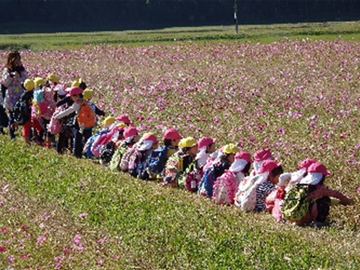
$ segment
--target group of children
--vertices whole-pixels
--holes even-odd
[[[24,68],[14,72],[7,68],[3,72],[2,83],[4,90],[0,99],[0,120],[7,117],[10,137],[15,139],[15,130],[18,125],[22,125],[22,132],[25,142],[29,144],[32,140],[49,148],[56,145],[56,149],[60,154],[69,148],[75,157],[97,158],[112,171],[122,171],[140,179],[160,181],[164,187],[182,188],[208,198],[217,204],[232,204],[245,211],[269,211],[279,221],[286,220],[299,225],[315,223],[322,224],[328,215],[330,206],[335,203],[346,205],[352,205],[354,201],[339,192],[328,188],[324,185],[325,177],[330,174],[324,165],[313,159],[307,159],[300,163],[299,170],[292,173],[284,173],[282,164],[274,160],[269,149],[263,149],[255,153],[253,157],[247,151],[241,151],[235,144],[228,144],[216,150],[216,138],[205,137],[197,141],[192,137],[183,138],[175,128],[169,128],[162,134],[163,143],[160,147],[158,137],[152,133],[140,134],[127,115],[123,114],[116,117],[108,116],[103,122],[103,127],[94,134],[92,129],[98,125],[98,116],[105,116],[104,112],[91,102],[94,92],[85,85],[80,79],[75,81],[68,88],[61,84],[57,75],[51,73],[45,80],[41,78],[29,79]],[[0,132],[6,125],[3,119],[0,123]]]

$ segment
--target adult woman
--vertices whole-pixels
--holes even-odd
[[[2,77],[2,83],[6,88],[5,96],[4,101],[4,107],[9,113],[9,128],[10,138],[13,139],[15,138],[15,127],[13,111],[16,103],[20,98],[21,95],[24,91],[22,84],[28,78],[28,74],[22,64],[21,59],[20,53],[16,51],[9,53]]]

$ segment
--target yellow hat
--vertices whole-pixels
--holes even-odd
[[[59,79],[60,80],[58,76],[54,74],[49,74],[46,78],[47,81],[51,81],[50,80],[54,82],[55,83],[59,83]]]
[[[94,94],[94,90],[88,88],[83,91],[83,95],[84,99],[88,100],[92,99],[92,98]]]
[[[26,79],[24,82],[24,88],[28,91],[32,91],[34,89],[35,85],[34,81],[30,79]]]
[[[103,126],[105,127],[110,125],[114,123],[116,119],[114,117],[110,116],[109,116],[105,118],[103,122]]]
[[[82,80],[81,78],[78,79],[72,82],[71,86],[74,87],[76,86],[77,87],[81,84]]]
[[[43,86],[45,83],[44,79],[40,77],[38,77],[34,79],[35,88],[36,87]]]
[[[223,152],[223,153],[228,154],[235,154],[240,151],[240,148],[235,145],[231,143],[229,144],[225,146],[224,145]]]
[[[179,147],[183,148],[187,148],[192,147],[196,145],[197,145],[197,141],[193,138],[192,137],[189,137],[181,139],[178,145],[179,145]]]

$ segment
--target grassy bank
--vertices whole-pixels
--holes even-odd
[[[284,38],[297,39],[307,38],[318,39],[329,39],[360,40],[360,22],[356,21],[354,22],[337,22],[315,23],[282,24],[266,25],[240,25],[238,36],[234,32],[234,26],[182,27],[184,28],[171,28],[155,30],[139,31],[103,32],[75,33],[34,34],[12,35],[0,35],[0,49],[53,49],[74,48],[83,46],[89,44],[126,44],[134,46],[147,44],[155,42],[162,42],[185,41],[189,40],[196,41],[225,40],[239,40],[245,42],[264,42],[266,43],[280,40]]]
[[[7,249],[0,253],[0,268],[5,269],[10,266],[19,269],[34,268],[45,269],[79,269],[99,267],[106,269],[181,269],[231,269],[235,268],[268,269],[358,269],[360,264],[358,255],[360,250],[359,233],[356,221],[345,224],[336,219],[332,221],[332,226],[321,229],[294,227],[290,225],[276,223],[270,215],[238,212],[234,207],[216,206],[209,201],[184,191],[162,188],[159,183],[139,181],[121,173],[112,173],[88,160],[78,160],[68,156],[59,156],[53,151],[33,146],[28,148],[21,142],[12,142],[1,135],[0,140],[0,167],[2,171],[0,179],[1,195],[0,247]],[[332,210],[343,215],[354,215],[356,206]]]

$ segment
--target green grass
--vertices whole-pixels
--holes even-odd
[[[8,35],[0,35],[0,49],[69,49],[83,46],[89,44],[95,45],[103,43],[110,44],[126,44],[134,46],[149,44],[155,42],[164,42],[185,41],[190,40],[195,41],[222,40],[237,40],[245,42],[263,42],[267,43],[280,40],[284,38],[299,39],[305,38],[320,39],[329,39],[360,40],[360,21],[352,22],[337,22],[315,23],[282,24],[266,25],[240,25],[238,36],[234,31],[234,26],[183,27],[170,28],[155,30],[142,31],[100,32],[76,33],[67,33]]]
[[[64,269],[91,269],[97,265],[100,256],[104,269],[233,269],[237,268],[260,269],[358,269],[360,264],[359,255],[360,247],[358,225],[355,219],[344,224],[335,217],[331,227],[320,229],[294,227],[290,225],[276,223],[269,214],[241,213],[234,207],[218,206],[205,199],[185,191],[164,188],[158,183],[138,180],[121,173],[112,173],[88,160],[79,160],[69,156],[60,156],[54,151],[35,146],[27,147],[21,142],[11,142],[4,136],[0,136],[0,166],[2,173],[0,179],[0,188],[9,183],[7,191],[1,193],[0,200],[5,202],[1,207],[0,228],[6,227],[8,232],[0,234],[0,246],[7,246],[7,251],[0,254],[0,268],[5,269],[12,264],[15,269],[24,269],[29,265],[33,270],[35,265],[43,269],[52,269],[56,264],[55,258],[60,256],[64,257],[61,263]],[[81,252],[77,251],[71,241],[76,234],[80,234],[85,249]],[[343,211],[344,216],[356,212],[355,206],[332,211]],[[25,238],[19,228],[25,224],[31,237]],[[42,243],[36,243],[36,238],[44,234],[48,238]],[[105,235],[109,236],[103,244],[96,241]],[[16,259],[11,263],[6,260],[11,254]],[[64,255],[63,249],[71,249],[70,255]],[[21,259],[20,255],[28,252],[29,258]],[[79,213],[87,213],[87,217],[79,218]],[[19,250],[19,243],[24,247]]]

